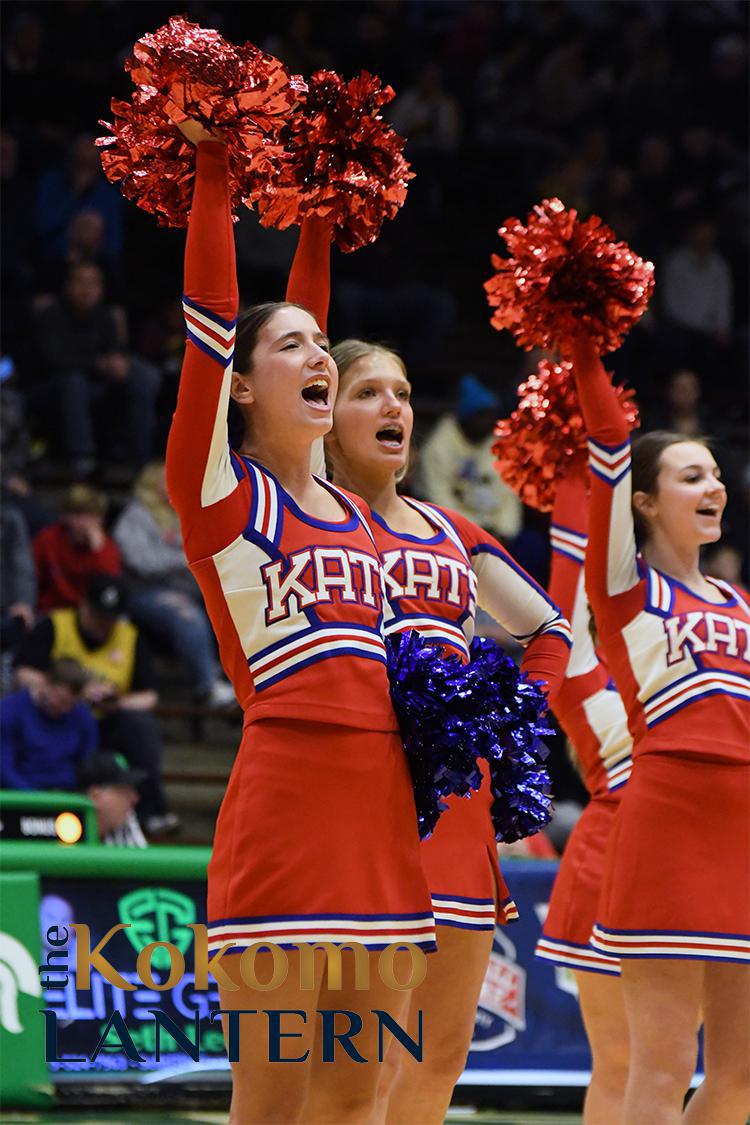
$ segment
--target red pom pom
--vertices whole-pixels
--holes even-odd
[[[173,17],[168,24],[139,40],[126,66],[136,87],[131,102],[111,101],[114,123],[101,122],[114,135],[98,138],[104,170],[110,182],[119,183],[122,193],[144,209],[156,214],[163,225],[184,226],[190,209],[195,163],[194,150],[175,126],[190,117],[200,122],[208,131],[222,130],[227,144],[233,210],[250,197],[267,171],[280,127],[305,88],[300,79],[290,79],[281,62],[248,43],[238,48],[229,43],[215,30],[202,28],[181,17]]]
[[[587,455],[587,434],[578,401],[570,363],[541,360],[537,369],[518,389],[518,406],[509,418],[498,421],[495,430],[497,440],[493,447],[496,471],[526,504],[541,511],[550,511],[553,506],[558,482],[575,459],[585,464]],[[639,425],[638,409],[631,390],[618,386],[615,390],[630,430]]]
[[[320,70],[310,78],[306,95],[283,131],[286,154],[273,175],[264,182],[255,198],[263,225],[284,228],[314,214],[330,222],[334,230],[333,236],[340,250],[349,252],[376,240],[384,220],[393,218],[405,200],[408,181],[414,177],[402,153],[404,142],[382,118],[379,110],[395,96],[391,86],[382,87],[379,78],[364,71],[347,83],[334,71]]]
[[[489,305],[495,309],[490,322],[499,330],[508,328],[523,347],[555,347],[586,331],[600,354],[615,350],[646,310],[654,285],[653,265],[634,254],[625,243],[615,241],[614,233],[597,215],[579,222],[576,210],[566,210],[559,199],[545,200],[528,215],[526,227],[516,218],[508,219],[499,231],[511,256],[507,260],[493,254],[491,262],[498,272],[485,283]]]

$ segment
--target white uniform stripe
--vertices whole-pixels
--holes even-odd
[[[189,331],[199,339],[225,362],[230,360],[233,354],[234,348],[234,342],[227,345],[223,345],[217,341],[197,325],[191,321],[190,317],[186,317],[186,321]]]
[[[745,678],[728,673],[716,672],[703,672],[680,680],[667,691],[660,694],[658,698],[651,699],[644,703],[644,711],[649,725],[675,708],[709,691],[722,691],[750,699],[750,682]]]
[[[414,629],[424,635],[435,633],[452,638],[463,647],[467,648],[466,638],[462,630],[449,622],[430,618],[409,617],[405,620],[395,620],[386,625],[386,633],[402,632]]]
[[[557,540],[561,542],[566,542],[571,545],[585,550],[587,543],[587,536],[565,529],[558,525],[552,525],[550,529],[550,535],[553,542]]]
[[[226,344],[233,344],[236,332],[236,328],[234,324],[230,327],[226,327],[209,316],[199,311],[186,301],[184,299],[182,303],[185,316],[190,318],[194,321],[208,328],[223,339]]]
[[[364,644],[374,646],[384,653],[385,649],[384,643],[379,633],[363,629],[340,627],[323,627],[292,638],[287,642],[250,661],[250,667],[253,672],[260,671],[281,656],[292,652],[296,649],[311,642],[322,643],[338,639],[359,640]]]

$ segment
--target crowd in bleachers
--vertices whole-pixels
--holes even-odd
[[[747,581],[746,539],[750,473],[747,462],[748,230],[748,7],[740,0],[621,0],[374,0],[269,4],[126,2],[122,0],[7,1],[2,7],[2,165],[0,395],[2,399],[2,572],[0,592],[4,691],[46,676],[57,657],[74,655],[84,666],[122,620],[135,630],[132,673],[106,698],[94,663],[75,701],[96,705],[99,738],[146,772],[140,811],[156,830],[170,816],[159,780],[161,741],[147,639],[182,668],[185,697],[208,706],[227,706],[232,694],[218,667],[213,636],[183,557],[176,520],[165,495],[162,460],[184,344],[179,299],[183,232],[161,230],[104,180],[94,139],[111,97],[128,93],[123,63],[134,40],[180,11],[238,41],[250,38],[303,74],[328,65],[349,76],[365,66],[393,85],[398,95],[387,110],[417,174],[404,209],[372,248],[334,259],[331,333],[384,339],[403,352],[412,380],[424,453],[411,487],[488,525],[543,582],[547,553],[545,525],[501,486],[491,469],[492,420],[512,407],[514,387],[536,362],[491,329],[482,287],[501,221],[554,194],[584,213],[597,212],[642,255],[656,262],[657,293],[647,315],[611,363],[638,391],[645,425],[713,435],[730,494],[724,541],[709,557],[713,574]],[[295,242],[295,232],[264,231],[248,211],[236,226],[241,293],[246,301],[282,296]],[[78,640],[75,655],[59,646],[60,613]],[[117,604],[101,607],[107,588]]]

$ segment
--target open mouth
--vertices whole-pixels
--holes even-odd
[[[706,506],[697,510],[697,513],[702,516],[715,518],[720,515],[720,511],[718,507],[712,506]]]
[[[327,381],[322,378],[316,378],[307,383],[302,389],[301,393],[304,400],[311,405],[320,408],[328,408],[329,404],[329,386]]]
[[[403,446],[403,429],[400,425],[394,424],[385,427],[377,432],[376,438],[379,443],[387,448],[400,450]]]

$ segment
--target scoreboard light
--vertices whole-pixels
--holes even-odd
[[[54,826],[57,837],[62,843],[70,845],[78,843],[81,839],[83,835],[83,825],[80,819],[74,812],[61,812],[55,819]]]

